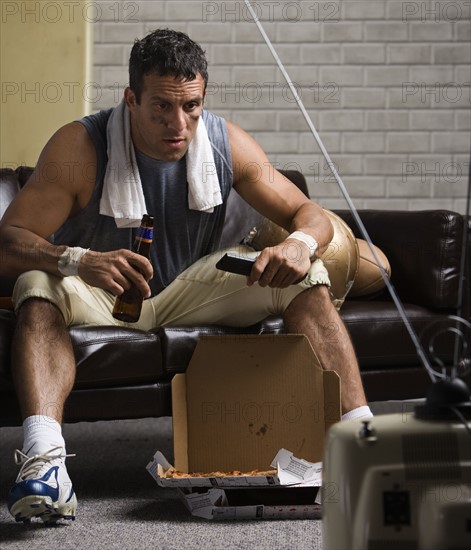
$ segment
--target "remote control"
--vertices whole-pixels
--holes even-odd
[[[239,256],[233,253],[227,253],[215,264],[218,269],[246,276],[250,275],[252,267],[255,261],[255,259],[244,257]]]

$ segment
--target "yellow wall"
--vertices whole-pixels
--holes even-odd
[[[63,124],[88,114],[91,103],[87,98],[95,97],[96,89],[92,87],[91,66],[92,26],[84,8],[86,0],[75,2],[57,0],[53,2],[33,0],[0,0],[1,13],[0,26],[0,167],[15,167],[22,164],[34,165],[43,147],[52,134]]]

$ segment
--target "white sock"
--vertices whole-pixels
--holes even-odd
[[[373,417],[373,415],[368,405],[365,406],[361,406],[350,411],[342,415],[341,419],[342,421],[347,420],[349,420],[365,418],[365,419]]]
[[[26,418],[23,423],[23,433],[24,439],[22,452],[27,455],[31,456],[44,453],[55,447],[62,447],[65,455],[65,442],[62,436],[61,425],[57,421],[50,417],[42,415],[34,415]]]

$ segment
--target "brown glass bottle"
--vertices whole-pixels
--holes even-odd
[[[143,300],[143,296],[134,284],[129,289],[125,290],[121,295],[116,298],[112,314],[115,319],[127,322],[137,322],[140,316]],[[145,213],[142,219],[139,229],[134,241],[132,251],[150,259],[150,252],[153,236],[153,217]]]

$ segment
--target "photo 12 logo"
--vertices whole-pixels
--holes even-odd
[[[470,9],[471,5],[471,1],[455,1],[445,2],[427,2],[423,1],[419,2],[404,2],[402,5],[402,21],[418,20],[422,22],[451,22],[469,19],[471,11]]]
[[[95,1],[85,2],[77,0],[47,1],[23,1],[3,0],[0,2],[1,8],[1,17],[2,23],[14,22],[29,23],[72,23],[81,19],[90,23],[94,23],[104,20],[111,22],[138,22],[137,15],[139,11],[139,4],[134,1],[99,2]]]
[[[315,2],[287,1],[271,1],[265,0],[256,2],[251,1],[250,4],[257,19],[266,22],[284,21],[285,22],[311,21],[324,22],[339,22],[340,5],[338,1]],[[241,1],[237,2],[226,2],[213,1],[202,3],[202,22],[230,22],[234,23],[247,22],[253,22],[254,18],[245,2]]]
[[[96,103],[100,101],[103,95],[105,88],[94,82],[88,82],[84,84],[79,82],[61,82],[53,81],[45,82],[5,81],[1,83],[0,99],[1,103],[7,103],[17,101],[24,103],[57,103],[61,102],[72,103],[82,100],[87,103]],[[106,90],[111,91],[114,104],[117,105],[121,100],[125,86],[115,81],[112,87],[107,87]]]
[[[317,82],[307,85],[302,85],[295,82],[291,82],[296,95],[294,95],[292,89],[289,84],[282,82],[277,82],[273,81],[271,82],[221,83],[209,82],[207,88],[207,94],[208,98],[213,97],[217,98],[220,103],[247,103],[254,104],[263,101],[270,103],[274,103],[279,95],[287,103],[295,104],[300,99],[307,98],[313,103],[322,103],[324,104],[340,102],[340,89],[337,83],[331,82],[324,84]]]
[[[286,422],[290,424],[298,422],[303,415],[302,407],[296,402],[288,402],[283,403],[275,402],[264,402],[260,403],[252,402],[237,402],[228,403],[221,401],[212,401],[201,403],[201,419],[204,423],[211,422],[219,424],[236,423],[247,423],[250,427],[254,427],[256,423],[265,422],[269,424],[262,424],[261,430],[268,429],[268,425],[272,425],[275,422]]]
[[[471,82],[466,82],[459,84],[451,82],[445,83],[432,83],[404,82],[402,85],[402,103],[407,103],[410,98],[418,99],[422,103],[428,102],[428,99],[434,103],[438,103],[443,102],[453,104],[466,97],[471,104]]]
[[[436,183],[444,182],[447,183],[454,183],[459,181],[468,174],[470,163],[466,162],[459,163],[452,161],[442,163],[434,161],[424,162],[407,161],[402,164],[402,182],[405,183],[411,178],[420,178],[420,182],[432,181]]]

